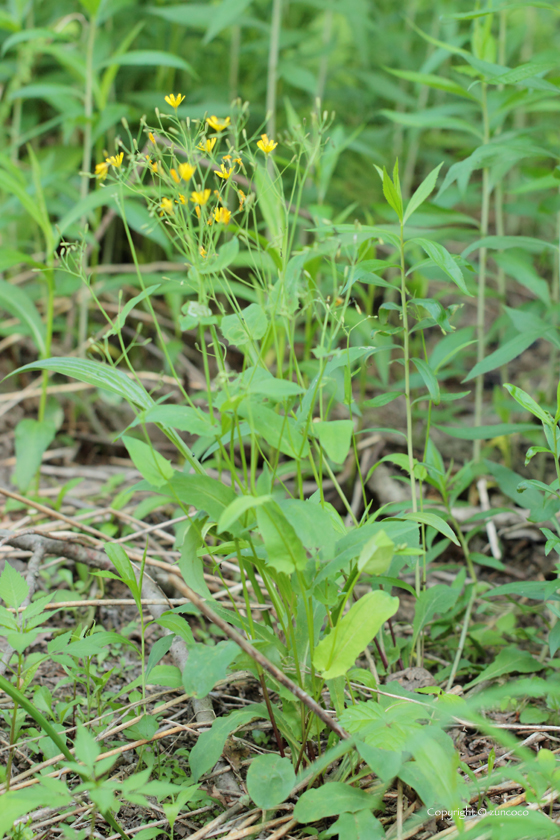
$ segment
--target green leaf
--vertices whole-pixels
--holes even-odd
[[[380,530],[370,538],[363,548],[358,558],[357,567],[359,571],[365,574],[382,575],[387,571],[391,563],[396,547],[394,542],[387,535],[384,530]]]
[[[419,372],[430,395],[431,400],[437,405],[440,401],[440,392],[438,380],[429,364],[425,360],[418,358],[412,358],[411,360]]]
[[[122,440],[135,466],[144,478],[155,487],[159,488],[167,484],[174,474],[174,470],[169,460],[165,458],[150,445],[138,439],[126,436],[123,436]]]
[[[222,641],[214,646],[206,644],[196,644],[189,649],[187,662],[183,670],[182,677],[183,688],[189,696],[198,697],[205,697],[214,687],[218,681],[226,677],[229,666],[239,653],[239,649],[234,641]]]
[[[439,430],[452,437],[464,440],[489,440],[501,436],[534,431],[540,431],[540,427],[538,427],[533,423],[503,423],[499,424],[489,425],[475,427],[459,426],[447,426],[435,425]]]
[[[17,609],[23,602],[29,593],[29,588],[27,583],[20,573],[15,569],[6,561],[3,572],[0,576],[0,596],[10,608]]]
[[[277,503],[272,500],[258,507],[256,511],[258,527],[267,551],[267,563],[280,572],[291,574],[297,569],[302,570],[307,565],[307,557],[304,546]]]
[[[463,381],[465,382],[505,365],[516,358],[535,342],[542,338],[542,332],[535,333],[531,331],[519,335],[508,341],[488,356],[482,361],[476,364]]]
[[[378,798],[341,782],[331,782],[322,785],[321,787],[305,791],[298,801],[294,809],[294,818],[301,823],[308,823],[345,813],[353,813],[365,810],[372,811],[378,802]]]
[[[50,370],[63,375],[69,376],[97,387],[115,393],[142,408],[150,408],[153,404],[152,399],[143,387],[134,380],[129,379],[122,371],[114,369],[108,365],[89,360],[63,357],[56,357],[34,362],[17,369],[14,373],[35,369]]]
[[[150,66],[155,67],[170,67],[185,71],[193,76],[197,76],[192,66],[181,57],[165,51],[155,50],[132,50],[121,55],[113,56],[104,60],[98,67],[102,68],[114,65],[146,67]]]
[[[439,267],[466,295],[471,296],[466,286],[461,269],[451,255],[444,246],[439,243],[422,238],[414,238],[408,243],[414,243],[420,246],[437,267]]]
[[[264,810],[271,810],[277,808],[290,794],[296,783],[296,776],[289,758],[282,758],[275,754],[265,754],[257,756],[250,765],[247,777],[247,790],[253,801],[258,807]]]
[[[456,602],[459,595],[458,589],[442,584],[437,584],[421,592],[417,599],[415,607],[415,613],[413,625],[413,637],[412,644],[414,645],[419,633],[429,623],[436,613],[442,614],[453,607]]]
[[[199,510],[207,511],[213,521],[218,522],[225,509],[237,498],[232,488],[213,478],[201,475],[185,475],[175,471],[172,479],[169,484],[172,494],[176,496],[179,501],[186,505],[193,505]]]
[[[137,426],[140,422],[149,423],[154,423],[194,435],[205,437],[221,435],[221,428],[211,420],[210,416],[203,410],[186,406],[172,405],[156,405],[137,417],[130,426]]]
[[[13,479],[22,493],[26,491],[40,467],[43,455],[55,437],[56,429],[53,423],[47,420],[39,421],[27,417],[19,422],[15,430],[15,441],[16,465],[13,475]]]
[[[522,389],[506,382],[503,387],[504,387],[516,401],[520,405],[540,420],[543,424],[552,428],[554,427],[554,422],[549,413],[540,407],[533,398]]]
[[[393,699],[387,709],[379,703],[371,701],[357,703],[347,708],[340,717],[340,721],[350,734],[356,734],[365,744],[387,753],[387,771],[389,776],[399,769],[400,759],[399,753],[408,749],[413,736],[420,732],[422,727],[417,721],[427,716],[427,711],[425,706]],[[373,753],[372,762],[377,763],[380,755]],[[364,752],[364,759],[368,761],[367,752]],[[394,759],[397,753],[398,760]]]
[[[448,524],[441,517],[436,514],[428,512],[418,512],[399,515],[397,519],[409,520],[425,524],[432,527],[441,533],[457,545],[459,545],[459,542],[455,534]]]
[[[287,223],[286,209],[279,192],[281,183],[277,180],[273,180],[265,165],[259,164],[254,171],[254,176],[259,208],[262,214],[273,246],[277,247],[281,244]]]
[[[404,214],[403,225],[414,212],[429,196],[432,192],[435,186],[439,172],[444,163],[442,162],[429,174],[419,186],[408,203],[406,210]]]
[[[465,688],[469,688],[481,682],[494,679],[509,673],[533,673],[542,670],[544,665],[534,658],[526,651],[521,650],[513,646],[509,646],[500,651],[493,663],[488,666],[473,680]]]
[[[347,457],[351,444],[353,429],[353,424],[352,420],[340,420],[336,421],[320,421],[313,424],[312,429],[316,434],[321,445],[330,459],[337,463],[343,463]]]
[[[225,0],[218,6],[214,6],[212,10],[212,18],[204,37],[202,43],[207,44],[221,32],[227,28],[238,23],[240,17],[245,11],[250,4],[251,0]]]
[[[356,659],[373,639],[385,621],[396,613],[400,601],[382,590],[368,593],[356,602],[324,639],[316,646],[312,662],[325,680],[344,675],[354,664]]]
[[[203,275],[217,273],[225,270],[236,258],[239,251],[239,242],[236,236],[221,246],[218,253],[215,257],[208,257],[197,266],[197,273]]]
[[[216,719],[209,730],[202,732],[190,753],[189,758],[193,781],[198,781],[202,775],[211,769],[220,758],[227,738],[234,730],[256,718],[268,720],[268,713],[265,704],[253,703],[247,708],[239,709],[226,716]]]
[[[264,311],[259,304],[254,303],[243,309],[238,315],[237,313],[225,316],[222,319],[220,327],[222,333],[228,342],[238,346],[242,346],[260,339],[264,336],[268,328],[268,320]]]
[[[235,522],[248,510],[268,502],[272,501],[272,497],[268,495],[257,497],[248,494],[236,498],[222,513],[219,520],[217,529],[218,533],[229,530],[230,526]]]
[[[324,834],[325,837],[331,837],[337,834],[340,840],[383,840],[386,836],[383,826],[368,808],[354,813],[344,813],[339,818]]]
[[[145,674],[145,678],[147,681],[150,674],[157,664],[169,650],[174,640],[172,633],[158,638],[152,645],[146,666]]]
[[[126,322],[126,319],[132,310],[143,300],[149,297],[159,288],[161,284],[157,284],[148,287],[140,293],[129,300],[120,311],[117,318],[114,323],[112,329],[104,333],[105,337],[109,337],[114,335],[118,335],[121,331]]]
[[[105,552],[115,567],[121,579],[133,590],[137,590],[138,586],[131,562],[123,546],[116,543],[107,543],[105,546]]]
[[[180,638],[189,646],[194,645],[194,638],[188,622],[179,614],[171,611],[167,611],[160,616],[157,620],[158,624]]]

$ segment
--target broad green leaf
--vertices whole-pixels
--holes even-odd
[[[440,401],[440,392],[438,380],[429,364],[424,359],[418,358],[412,358],[411,360],[418,371],[428,390],[431,400],[437,405]]]
[[[221,533],[228,530],[232,524],[238,520],[246,511],[268,502],[272,501],[272,497],[267,495],[258,497],[248,494],[236,498],[223,512],[220,517],[217,530]]]
[[[2,808],[0,814],[0,840],[9,832],[13,835],[12,830],[17,820],[27,814],[43,807],[62,811],[71,801],[71,795],[66,785],[60,780],[46,778],[37,785],[24,790],[14,791],[8,791],[2,795]],[[26,821],[23,821],[22,825],[26,826]]]
[[[156,665],[170,649],[175,637],[171,634],[168,634],[157,639],[152,645],[146,666],[145,675],[146,681]]]
[[[273,180],[265,165],[259,164],[254,171],[254,176],[258,199],[258,205],[263,217],[273,246],[277,247],[281,244],[287,224],[286,209],[279,190],[281,189],[279,180]]]
[[[6,561],[3,572],[0,576],[0,596],[10,608],[16,609],[23,603],[29,592],[29,586],[21,574]]]
[[[403,223],[406,223],[407,220],[422,203],[429,197],[435,186],[439,172],[444,163],[442,162],[429,174],[419,186],[409,201],[404,214]]]
[[[417,84],[424,85],[433,89],[447,91],[445,92],[471,99],[475,98],[468,90],[457,83],[441,75],[439,75],[385,67],[384,69],[391,74]]]
[[[131,562],[123,546],[116,543],[107,543],[105,547],[105,552],[115,567],[122,580],[132,589],[137,589],[136,579]]]
[[[395,543],[387,535],[384,530],[380,530],[370,538],[363,548],[358,558],[357,567],[359,571],[365,574],[382,575],[388,570],[396,548]]]
[[[280,572],[291,574],[297,569],[301,570],[307,565],[307,557],[304,546],[277,503],[270,500],[256,509],[257,523],[267,551],[267,563]]]
[[[504,387],[516,401],[520,405],[540,420],[544,424],[551,427],[554,427],[554,422],[549,413],[540,407],[533,398],[522,389],[506,382],[503,387]]]
[[[409,520],[428,525],[441,533],[458,546],[459,542],[455,534],[448,524],[441,517],[436,514],[428,512],[417,512],[399,515],[399,519]]]
[[[218,522],[224,510],[237,498],[232,488],[213,478],[202,475],[185,475],[175,471],[169,485],[172,495],[185,505],[191,505],[208,513],[214,522]]]
[[[294,818],[301,823],[308,823],[345,813],[353,813],[365,810],[372,811],[376,806],[380,798],[341,782],[329,782],[317,788],[310,789],[303,793],[294,809]]]
[[[193,780],[198,781],[203,774],[212,769],[221,756],[227,737],[234,731],[245,724],[256,718],[268,720],[268,714],[265,704],[252,703],[246,708],[237,710],[226,716],[216,719],[210,729],[201,733],[189,755],[189,759]]]
[[[305,393],[305,389],[292,380],[280,379],[271,376],[261,378],[249,385],[249,393],[262,395],[275,402],[279,402],[299,395]]]
[[[104,364],[92,360],[61,357],[55,357],[48,359],[31,363],[20,368],[13,373],[35,369],[49,370],[74,378],[98,388],[111,391],[128,400],[141,408],[150,408],[153,404],[152,399],[143,387],[134,380],[130,379],[121,371]]]
[[[233,25],[237,24],[240,17],[245,11],[252,0],[224,0],[221,4],[213,8],[213,13],[211,21],[206,32],[202,43],[207,44],[221,32],[225,29]]]
[[[67,36],[54,30],[45,28],[31,28],[15,33],[7,38],[2,45],[2,55],[4,55],[14,46],[20,43],[45,39],[60,39],[64,40]]]
[[[204,570],[203,559],[198,555],[198,551],[203,545],[202,537],[197,521],[191,523],[185,534],[180,551],[180,556],[178,562],[179,567],[184,580],[194,591],[206,599],[211,597],[208,587],[204,578]]]
[[[165,458],[151,446],[138,439],[127,436],[123,436],[122,440],[135,466],[144,478],[155,487],[162,487],[167,484],[174,474],[174,470],[169,460]]]
[[[339,720],[349,733],[357,736],[366,744],[382,751],[387,751],[393,754],[388,756],[390,772],[392,774],[400,762],[395,761],[394,754],[399,753],[409,748],[412,737],[422,730],[418,720],[427,716],[427,709],[423,706],[403,701],[392,700],[387,708],[375,701],[359,702],[347,708],[341,716]],[[378,756],[373,756],[376,761]]]
[[[159,67],[171,67],[185,71],[191,75],[197,75],[190,64],[181,57],[165,51],[155,50],[132,50],[121,55],[113,56],[104,60],[98,67],[101,68],[113,65],[146,67],[150,66]]]
[[[239,416],[247,420],[252,432],[258,433],[272,447],[295,459],[307,457],[309,450],[309,444],[302,434],[303,429],[291,416],[283,416],[259,402],[253,397],[244,400],[239,407],[238,412]]]
[[[258,807],[264,810],[271,810],[278,807],[289,795],[296,782],[296,776],[290,760],[270,753],[256,757],[251,764],[247,776],[247,790],[253,801]]]
[[[557,246],[545,240],[541,240],[533,237],[523,236],[487,236],[472,243],[461,253],[461,257],[466,258],[472,253],[483,247],[489,249],[501,251],[513,248],[517,248],[536,253],[541,253],[547,249],[556,250]]]
[[[451,255],[444,246],[439,243],[423,238],[416,238],[408,242],[414,243],[420,246],[434,263],[438,267],[459,287],[464,294],[471,296],[466,286],[461,269]]]
[[[158,624],[183,640],[187,646],[195,645],[193,634],[187,621],[178,613],[167,611],[160,616],[157,620]]]
[[[480,362],[475,365],[463,381],[465,382],[491,371],[508,363],[519,356],[535,342],[542,338],[542,331],[537,332],[527,332],[516,337],[508,341]]]
[[[466,687],[471,687],[481,682],[491,680],[509,673],[533,673],[543,669],[544,665],[530,655],[528,651],[521,650],[513,646],[508,646],[501,651],[493,662],[486,668],[473,680]]]
[[[344,675],[354,664],[356,659],[371,642],[386,620],[396,614],[400,601],[382,590],[368,593],[356,602],[324,639],[316,646],[313,657],[313,663],[325,680]]]
[[[236,313],[222,317],[220,328],[227,341],[234,345],[241,346],[254,341],[259,340],[264,336],[268,328],[268,320],[264,311],[259,304],[253,303],[244,309],[238,314]]]
[[[233,263],[237,256],[239,251],[239,241],[237,237],[233,238],[221,246],[218,253],[215,257],[206,257],[197,268],[197,272],[202,275],[217,273],[224,271],[227,267]]]
[[[437,584],[421,592],[416,601],[415,608],[415,613],[413,625],[413,637],[412,644],[414,644],[418,635],[427,624],[431,621],[435,614],[442,614],[451,609],[456,602],[459,595],[458,589],[442,584]]]
[[[214,6],[209,6],[202,3],[182,3],[177,5],[157,7],[152,6],[147,8],[148,13],[162,18],[176,24],[191,28],[205,29],[210,26],[214,18],[216,12]]]
[[[136,426],[139,422],[154,423],[202,437],[221,435],[221,428],[211,420],[210,416],[203,410],[186,406],[170,405],[157,405],[142,413],[131,425]]]
[[[15,441],[16,465],[13,475],[13,479],[22,493],[26,491],[41,465],[43,455],[55,437],[56,429],[53,423],[47,420],[40,421],[30,418],[25,418],[18,423],[15,430]]]
[[[501,253],[494,254],[493,259],[504,271],[508,275],[512,277],[519,283],[529,290],[547,306],[550,306],[550,294],[548,282],[545,279],[541,278],[533,266],[532,260],[524,250],[518,248]]]
[[[226,677],[229,666],[239,653],[239,649],[234,641],[222,641],[213,646],[204,643],[196,644],[189,648],[187,662],[183,670],[182,677],[183,688],[189,696],[204,697],[212,690],[218,681]]]
[[[446,434],[452,437],[464,440],[489,440],[501,436],[540,430],[534,423],[500,423],[502,424],[488,425],[476,427],[458,426],[445,426],[437,425],[436,427]]]
[[[312,429],[316,434],[322,447],[329,458],[336,463],[343,463],[347,457],[351,444],[353,429],[353,424],[352,420],[339,420],[335,421],[320,421],[313,424]]]
[[[383,826],[379,820],[374,817],[370,809],[366,809],[351,813],[343,813],[339,818],[324,834],[325,837],[331,837],[337,835],[340,840],[383,840],[386,836]]]

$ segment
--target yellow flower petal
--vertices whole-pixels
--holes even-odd
[[[169,95],[165,96],[165,100],[169,105],[175,109],[177,109],[185,98],[186,97],[180,94],[175,95],[170,93]]]
[[[218,132],[225,130],[229,126],[231,121],[229,116],[222,120],[214,115],[206,119],[207,124],[213,129]]]

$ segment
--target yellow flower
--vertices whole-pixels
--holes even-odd
[[[230,161],[232,160],[232,156],[230,155],[226,155],[222,157],[223,162],[224,161]]]
[[[234,158],[233,163],[235,163],[241,166],[243,165],[243,163],[242,159],[238,157],[239,158]]]
[[[176,201],[176,203],[186,204],[186,200],[184,195],[183,194],[179,194],[178,198]]]
[[[107,162],[102,162],[97,164],[95,168],[95,177],[100,180],[104,180],[107,176],[109,166]]]
[[[122,152],[117,155],[110,156],[106,160],[106,162],[116,168],[120,167],[123,161],[124,154]]]
[[[160,216],[162,216],[165,214],[174,215],[174,210],[173,203],[170,199],[166,197],[162,199],[160,206],[161,209]]]
[[[152,162],[150,159],[149,162],[150,168],[156,175],[158,172],[158,162]]]
[[[155,138],[152,132],[149,132],[149,138],[151,142],[152,142],[155,146],[156,142]]]
[[[231,216],[231,212],[225,207],[221,207],[216,209],[214,215],[215,221],[219,223],[228,224],[230,220]]]
[[[242,210],[246,197],[245,193],[241,190],[238,190],[239,206],[239,210]]]
[[[206,258],[207,253],[204,247],[200,246],[199,251],[200,256],[204,258],[205,256]]]
[[[213,129],[218,132],[225,130],[229,126],[231,121],[229,116],[222,120],[214,115],[206,119],[207,124]]]
[[[185,98],[186,97],[180,94],[175,95],[171,94],[166,96],[165,97],[165,101],[172,107],[176,110],[180,105]]]
[[[222,162],[220,170],[215,170],[216,175],[224,180],[228,180],[233,172],[233,168],[227,168]]]
[[[258,148],[266,154],[268,154],[276,148],[278,144],[271,139],[268,138],[267,134],[262,134],[261,139],[257,143]]]
[[[181,163],[179,166],[179,173],[181,178],[185,181],[189,181],[192,176],[196,170],[196,167],[188,163]]]
[[[211,194],[211,189],[206,189],[202,191],[193,191],[191,194],[191,201],[197,205],[204,206],[207,202]]]
[[[174,168],[170,169],[170,173],[173,179],[177,184],[180,183],[181,178],[179,176]]]
[[[217,141],[216,137],[211,138],[206,138],[198,144],[198,149],[209,154],[211,154]]]
[[[195,213],[200,220],[201,214],[200,208],[197,204],[194,209],[195,209]]]

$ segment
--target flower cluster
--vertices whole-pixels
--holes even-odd
[[[109,170],[109,166],[116,168],[120,168],[122,164],[124,156],[123,151],[118,154],[107,157],[104,161],[96,165],[95,170],[95,177],[99,180],[104,180],[107,176]]]

